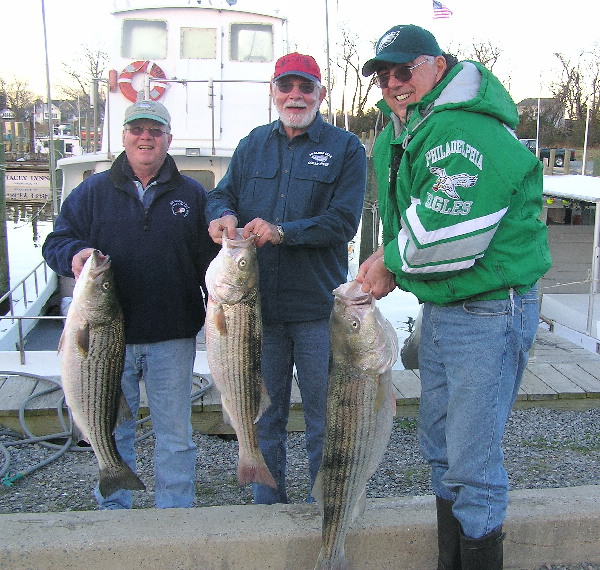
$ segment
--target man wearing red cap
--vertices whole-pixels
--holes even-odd
[[[312,56],[292,53],[277,60],[271,87],[271,95],[280,118],[273,123],[256,128],[238,145],[226,174],[209,196],[206,210],[210,236],[220,244],[224,229],[232,239],[237,226],[243,227],[245,237],[255,234],[258,253],[263,331],[262,372],[272,404],[258,422],[259,445],[278,487],[274,489],[256,483],[253,490],[255,503],[269,504],[288,501],[285,481],[287,427],[294,365],[302,398],[311,489],[320,465],[325,424],[329,352],[329,317],[333,304],[332,290],[348,279],[348,243],[356,234],[362,210],[366,180],[366,160],[364,147],[355,135],[326,123],[318,111],[327,91],[321,84],[321,70]]]

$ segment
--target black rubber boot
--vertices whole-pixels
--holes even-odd
[[[461,551],[462,570],[502,570],[503,566],[503,542],[505,535],[502,531],[501,526],[489,534],[477,539],[471,539],[461,535],[460,539]]]
[[[436,496],[437,523],[438,541],[438,563],[437,570],[461,570],[460,534],[460,524],[454,516],[452,511],[453,501],[447,500]]]

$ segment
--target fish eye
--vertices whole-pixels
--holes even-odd
[[[240,269],[244,269],[245,268],[247,264],[247,260],[245,258],[238,260],[238,266]]]
[[[353,329],[358,330],[360,329],[360,323],[357,319],[353,319],[350,324]]]
[[[104,281],[102,284],[102,289],[106,291],[106,290],[110,290],[111,286],[111,285],[109,281]]]

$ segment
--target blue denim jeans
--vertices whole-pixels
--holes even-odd
[[[122,383],[123,392],[132,411],[133,419],[122,422],[115,432],[117,448],[124,460],[135,471],[136,456],[134,447],[136,427],[135,423],[140,403],[140,379],[144,380],[155,438],[154,457],[155,489],[155,503],[157,508],[191,507],[195,496],[195,469],[196,447],[192,439],[191,412],[191,396],[193,365],[195,357],[195,338],[186,338],[146,344],[127,345]],[[95,495],[101,509],[132,508],[132,491],[120,490],[103,499],[96,486]]]
[[[290,406],[293,370],[295,363],[306,427],[305,434],[311,490],[321,463],[325,421],[328,378],[329,346],[329,319],[268,325],[263,326],[262,373],[272,404],[258,422],[258,439],[265,461],[278,485],[276,490],[261,484],[253,484],[254,503],[262,504],[287,503],[286,478],[286,452],[287,428]],[[313,500],[309,494],[308,501]]]
[[[503,523],[508,502],[508,478],[503,463],[502,438],[507,419],[517,394],[539,323],[537,286],[524,295],[513,294],[507,300],[469,301],[441,307],[425,302],[419,351],[419,365],[422,388],[418,429],[421,452],[432,468],[432,489],[437,496],[454,502],[453,511],[465,535],[471,538],[479,538],[493,531]]]

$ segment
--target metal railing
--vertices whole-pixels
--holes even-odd
[[[8,312],[0,317],[0,321],[10,320],[12,325],[17,324],[18,332],[18,340],[15,344],[21,355],[21,363],[25,365],[25,337],[33,327],[24,327],[24,321],[53,320],[66,318],[62,316],[43,316],[39,314],[33,315],[26,314],[31,306],[38,301],[42,293],[53,279],[54,274],[45,261],[41,261],[37,266],[0,298],[0,306],[8,300],[9,308]],[[10,328],[2,333],[7,335],[12,332]],[[17,307],[20,314],[16,314]],[[40,312],[43,307],[39,307]]]

